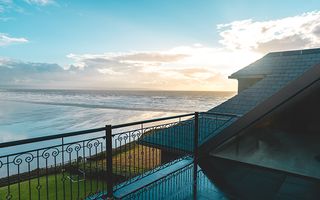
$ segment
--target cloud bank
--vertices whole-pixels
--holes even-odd
[[[221,37],[221,47],[211,47],[199,44],[174,47],[166,50],[158,51],[109,52],[101,54],[90,53],[86,54],[71,53],[66,57],[70,59],[70,65],[62,67],[56,64],[26,62],[8,59],[0,59],[0,85],[33,87],[40,88],[84,88],[107,89],[156,89],[179,90],[236,90],[236,81],[231,81],[226,77],[233,72],[249,64],[262,56],[266,53],[272,51],[320,47],[320,11],[314,11],[291,17],[276,20],[258,21],[251,19],[231,22],[227,24],[221,24],[217,27]],[[24,38],[14,38],[2,33],[0,37],[0,46],[29,42]]]
[[[254,53],[245,51],[237,52],[227,51],[222,48],[214,48],[197,45],[191,46],[183,46],[177,47],[163,51],[153,52],[128,52],[97,54],[85,54],[81,55],[73,54],[67,56],[74,61],[70,68],[73,68],[85,71],[94,70],[104,75],[105,79],[118,85],[129,87],[161,89],[184,90],[233,90],[236,84],[227,80],[226,76],[232,72],[235,66],[239,68],[244,66],[250,63],[252,57],[258,57],[259,55]]]
[[[231,73],[230,68],[233,65],[245,65],[251,62],[252,53],[242,52],[233,53],[219,49],[211,48],[195,45],[193,46],[183,46],[170,49],[165,51],[141,52],[127,52],[99,54],[69,54],[67,57],[74,61],[67,67],[63,68],[56,64],[24,62],[23,61],[7,59],[0,59],[0,85],[4,85],[14,87],[23,86],[27,86],[35,88],[85,88],[108,89],[156,89],[179,90],[233,90],[235,83],[227,80],[225,75]],[[230,56],[234,56],[230,63]]]
[[[226,24],[222,24],[218,25],[218,29],[222,38],[220,41],[221,44],[230,49],[236,50],[243,49],[265,53],[271,51],[275,51],[291,49],[310,48],[320,46],[320,11],[312,11],[314,12],[309,12],[299,15],[276,20],[262,21],[255,21],[251,19],[236,21]]]

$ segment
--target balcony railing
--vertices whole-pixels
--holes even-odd
[[[236,116],[216,113],[192,113],[188,114],[112,126],[110,125],[94,129],[9,142],[0,144],[0,199],[17,199],[21,200],[30,199],[84,199],[93,194],[104,191],[108,197],[112,197],[114,192],[129,184],[142,178],[172,163],[179,158],[187,156],[193,156],[196,163],[198,145],[207,139],[217,131],[231,121]]]

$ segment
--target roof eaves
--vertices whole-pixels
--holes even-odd
[[[265,77],[267,74],[237,74],[235,73],[227,77],[230,79],[234,79],[249,78],[261,78],[261,79]]]

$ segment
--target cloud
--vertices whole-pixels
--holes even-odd
[[[11,37],[7,34],[3,33],[0,33],[0,46],[7,46],[13,44],[26,43],[29,41],[25,38],[21,37],[19,38]]]
[[[5,22],[6,22],[13,19],[12,17],[0,17],[0,21]]]
[[[55,3],[54,2],[54,0],[25,0],[28,4],[32,4],[36,5],[45,6],[51,4]]]
[[[25,4],[29,4],[31,6],[37,6],[38,10],[42,10],[38,8],[40,7],[38,6],[57,5],[58,5],[55,0],[21,0],[17,1],[9,0],[0,0],[0,21],[5,22],[11,20],[15,19],[14,18],[15,13],[27,15],[31,14],[28,11],[29,8],[25,6]]]
[[[163,52],[136,52],[114,53],[110,53],[100,54],[85,54],[81,55],[71,54],[67,55],[67,57],[72,59],[76,62],[72,65],[80,68],[84,68],[86,66],[94,67],[107,66],[128,66],[128,64],[135,65],[135,66],[147,64],[151,65],[154,64],[168,63],[178,61],[184,59],[189,55],[183,54],[179,54]]]
[[[0,14],[3,14],[8,8],[12,7],[12,3],[14,3],[10,0],[0,0]]]
[[[0,5],[9,5],[13,3],[12,0],[0,0]]]
[[[5,22],[6,22],[10,20],[14,20],[15,18],[15,14],[22,14],[27,15],[31,14],[27,11],[29,10],[28,5],[26,8],[25,4],[29,4],[31,6],[37,6],[38,10],[42,10],[38,8],[40,7],[38,6],[57,5],[59,5],[54,1],[56,0],[21,0],[17,1],[9,0],[0,0],[0,21]]]
[[[137,53],[132,53],[118,56],[117,59],[123,60],[129,62],[131,61],[136,62],[171,62],[178,61],[186,57],[188,57],[188,55],[184,54],[171,54],[159,52],[141,52]]]
[[[160,51],[126,52],[111,52],[103,54],[70,54],[67,56],[71,61],[69,66],[64,68],[58,64],[27,62],[3,58],[0,58],[0,85],[9,87],[50,88],[115,89],[156,89],[179,90],[236,90],[236,82],[228,80],[227,76],[236,69],[251,63],[251,56],[257,55],[246,52],[240,52],[234,53],[221,49],[195,45],[190,46],[182,46]],[[229,59],[231,54],[234,59]]]
[[[314,11],[291,17],[276,20],[260,21],[255,21],[251,19],[231,22],[231,23],[218,25],[221,37],[221,46],[214,47],[198,44],[183,46],[179,46],[160,51],[107,52],[100,54],[91,53],[83,54],[71,53],[66,57],[70,59],[69,65],[63,66],[55,64],[26,62],[0,58],[0,85],[9,84],[15,86],[19,86],[43,88],[87,88],[110,89],[157,89],[180,90],[236,90],[236,81],[226,78],[232,73],[261,57],[267,52],[272,51],[317,47],[320,45],[320,11]],[[0,33],[0,46],[16,43],[27,42],[26,38],[13,38]]]
[[[103,54],[70,54],[66,56],[74,61],[70,65],[69,70],[76,69],[84,73],[96,74],[102,82],[105,81],[111,83],[106,85],[120,87],[158,89],[187,90],[234,90],[236,87],[234,82],[228,80],[228,75],[235,70],[247,65],[261,55],[255,53],[243,51],[234,52],[220,48],[207,47],[198,44],[190,46],[180,46],[162,51],[124,52],[111,52]]]
[[[288,17],[276,20],[260,21],[255,21],[251,19],[231,22],[232,23],[218,25],[218,29],[222,38],[219,42],[227,48],[234,50],[249,50],[264,53],[271,51],[277,51],[291,49],[311,48],[320,46],[320,11],[314,11],[291,17]]]
[[[61,66],[57,64],[51,63],[45,63],[27,62],[5,58],[0,58],[0,85],[8,87],[37,88],[96,88],[96,86],[111,83],[108,81],[114,79],[109,79],[105,80],[106,73],[100,73],[97,68],[89,68],[81,69],[74,67],[70,67],[69,69],[65,69]]]

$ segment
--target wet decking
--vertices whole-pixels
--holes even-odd
[[[240,162],[222,158],[212,157],[206,159],[204,170],[210,179],[216,180],[216,185],[224,192],[237,199],[256,200],[256,199],[263,200],[268,200],[272,199],[279,200],[318,200],[320,196],[320,180],[286,172]]]

